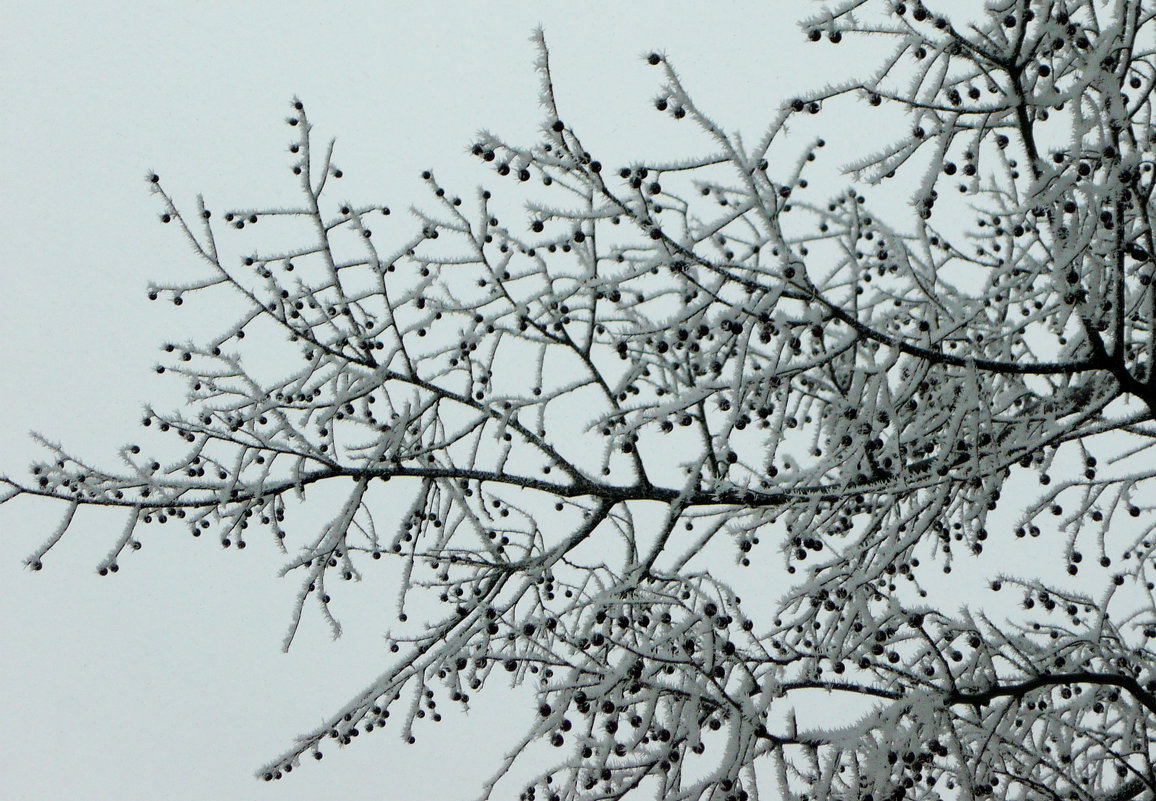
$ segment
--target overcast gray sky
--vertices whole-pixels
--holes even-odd
[[[168,410],[182,401],[184,386],[152,373],[164,340],[194,337],[198,320],[221,324],[194,300],[180,310],[144,299],[149,279],[198,274],[192,254],[173,226],[162,226],[143,177],[154,169],[184,209],[203,191],[209,207],[277,204],[295,191],[287,157],[289,100],[299,96],[321,138],[335,135],[348,198],[404,209],[425,200],[418,173],[432,166],[443,183],[468,198],[482,175],[465,151],[480,127],[531,144],[540,119],[530,29],[544,24],[563,116],[609,164],[709,149],[704,141],[650,108],[659,77],[640,57],[653,48],[668,54],[700,105],[728,130],[742,129],[753,139],[791,92],[853,73],[855,45],[807,47],[793,22],[803,4],[790,2],[632,3],[120,2],[6,2],[0,5],[0,146],[4,161],[0,222],[0,471],[23,476],[26,464],[43,455],[25,432],[42,431],[81,456],[113,466],[116,450],[136,436],[143,402]],[[119,517],[87,511],[38,574],[23,569],[22,560],[50,533],[63,509],[23,500],[0,508],[0,797],[7,799],[140,799],[471,798],[534,711],[528,698],[486,689],[468,719],[450,713],[438,739],[427,736],[407,748],[389,728],[271,785],[256,782],[251,772],[367,684],[386,664],[381,621],[394,595],[385,587],[358,587],[340,607],[347,634],[333,643],[322,621],[310,613],[290,654],[279,651],[298,583],[275,578],[282,557],[264,540],[239,553],[192,539],[180,528],[150,532],[143,550],[124,559],[119,574],[102,580],[93,570],[117,537]],[[411,234],[404,214],[384,236]]]
[[[41,453],[25,432],[42,431],[81,456],[112,465],[116,450],[136,436],[143,402],[169,409],[181,401],[184,387],[152,373],[163,340],[194,336],[197,302],[180,309],[145,301],[149,279],[197,273],[197,265],[174,228],[162,226],[143,177],[153,169],[186,209],[202,191],[210,208],[276,202],[292,193],[284,119],[294,94],[305,102],[318,135],[335,135],[348,197],[402,208],[424,201],[418,175],[427,166],[468,198],[481,175],[465,152],[476,129],[488,128],[521,142],[533,142],[540,117],[530,29],[544,24],[566,119],[615,163],[678,150],[678,132],[649,106],[659,78],[639,57],[651,48],[667,51],[702,104],[729,128],[744,126],[755,136],[792,86],[813,85],[819,66],[801,70],[790,54],[804,51],[787,3],[696,4],[639,3],[123,3],[7,2],[0,6],[0,144],[5,159],[0,220],[0,455],[0,471],[20,475]],[[121,527],[119,516],[86,512],[40,574],[24,570],[21,560],[49,534],[63,509],[23,500],[0,508],[0,721],[0,797],[7,799],[247,799],[475,797],[486,773],[533,710],[525,695],[505,714],[500,690],[481,694],[469,719],[450,714],[440,733],[408,748],[388,729],[270,786],[252,779],[252,771],[369,682],[386,664],[379,615],[358,616],[365,606],[388,605],[391,593],[360,587],[343,609],[347,635],[332,643],[322,622],[310,616],[290,654],[279,652],[297,582],[275,578],[282,558],[264,541],[238,554],[171,531],[154,531],[113,578],[93,572]],[[399,215],[396,235],[409,236],[408,221]]]

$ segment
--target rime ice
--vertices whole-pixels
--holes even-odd
[[[653,109],[702,132],[703,152],[675,161],[618,163],[619,153],[591,153],[557,104],[544,34],[535,31],[544,115],[539,142],[523,147],[482,131],[469,150],[496,174],[492,186],[467,198],[429,170],[420,173],[431,197],[408,229],[386,206],[343,198],[334,142],[319,143],[303,102],[292,101],[287,176],[301,188],[295,207],[183,211],[152,173],[160,220],[181,232],[206,265],[204,274],[148,288],[149,299],[180,304],[229,294],[247,310],[209,337],[165,345],[157,371],[189,382],[187,410],[143,415],[143,426],[180,442],[182,456],[163,462],[129,443],[118,472],[79,463],[57,444],[25,484],[8,478],[2,500],[34,494],[63,504],[63,521],[27,561],[39,571],[84,505],[120,509],[126,523],[98,571],[113,574],[157,525],[178,525],[231,549],[265,536],[285,552],[284,574],[302,582],[284,645],[288,649],[309,603],[340,633],[329,601],[385,559],[401,564],[393,660],[375,682],[258,773],[273,780],[329,746],[384,727],[410,741],[494,680],[530,685],[537,696],[523,742],[483,788],[488,797],[516,758],[539,741],[558,750],[522,798],[595,799],[648,791],[669,799],[939,797],[1134,797],[1151,788],[1155,692],[1150,439],[1156,407],[1153,266],[1152,23],[1141,2],[991,3],[973,19],[954,18],[948,4],[850,2],[828,8],[802,25],[817,52],[870,31],[884,56],[858,81],[787,99],[752,145],[722,129],[687,91],[666,54],[642,54],[660,83]],[[1060,586],[1032,576],[991,575],[989,588],[1020,599],[1005,621],[978,609],[933,607],[926,589],[994,543],[1005,548],[1043,536],[1073,581]],[[905,135],[849,164],[851,186],[815,186],[810,176],[830,157],[823,138],[790,137],[787,130],[853,101],[908,111]],[[340,487],[341,499],[315,531],[292,527],[289,509],[318,486]],[[908,220],[864,195],[901,174],[913,178]],[[806,697],[821,689],[857,714],[836,725],[807,714]],[[740,595],[746,567],[772,577],[778,601]],[[273,341],[285,355],[274,367],[246,355]],[[1039,479],[1035,494],[1003,497],[1014,477]],[[1020,523],[997,528],[991,512],[1010,503]],[[273,248],[254,238],[274,225],[285,237]]]

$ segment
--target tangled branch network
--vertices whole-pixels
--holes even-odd
[[[28,560],[38,570],[82,506],[120,507],[128,521],[99,572],[112,572],[155,524],[177,524],[236,548],[265,528],[302,584],[285,644],[288,648],[310,602],[339,631],[329,603],[335,585],[396,566],[400,617],[387,670],[258,773],[271,780],[361,733],[397,727],[405,740],[496,679],[531,687],[540,713],[482,791],[488,798],[519,757],[541,746],[522,798],[605,799],[650,792],[663,799],[1135,798],[1156,796],[1156,608],[1153,604],[1154,315],[1152,3],[1139,0],[1000,0],[965,21],[949,5],[860,0],[833,5],[803,22],[803,34],[824,48],[869,33],[885,57],[869,76],[788,100],[752,146],[717,126],[688,94],[668,57],[647,55],[663,81],[656,109],[702,132],[705,156],[606,167],[557,108],[544,36],[535,33],[545,119],[539,144],[522,148],[486,132],[472,148],[508,188],[464,202],[427,171],[432,206],[412,236],[381,245],[389,208],[330,200],[341,174],[298,101],[288,120],[300,203],[294,208],[183,212],[154,175],[151,190],[207,267],[199,279],[151,287],[148,297],[175,302],[228,291],[245,303],[244,315],[202,344],[169,345],[164,371],[189,382],[185,411],[147,414],[142,424],[180,439],[182,455],[163,464],[126,445],[120,472],[83,464],[56,446],[27,482],[6,478],[4,500],[35,495],[67,506],[63,523]],[[826,197],[806,180],[829,150],[786,134],[828,106],[854,101],[905,111],[909,128],[890,145],[850,165],[851,188]],[[988,586],[1023,598],[998,618],[976,605],[940,609],[927,594],[955,564],[977,560],[985,547],[1013,555]],[[910,218],[890,224],[869,208],[861,189],[904,175],[915,189]],[[217,244],[274,217],[294,233],[280,250],[228,256]],[[1067,583],[1012,573],[1014,555],[1039,536],[1069,575]],[[285,523],[307,493],[335,503],[330,521],[311,534],[287,534]],[[859,716],[833,725],[805,725],[792,713],[823,695]],[[288,353],[275,380],[254,375],[244,354],[276,342]],[[782,593],[778,600],[737,595],[747,566]],[[1025,474],[1043,483],[1034,495],[1000,493]],[[503,192],[526,198],[522,211],[498,218]],[[988,521],[1000,504],[1019,522]]]

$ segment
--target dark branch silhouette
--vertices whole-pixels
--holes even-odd
[[[1156,605],[1152,602],[1156,306],[1153,287],[1153,13],[1142,0],[994,0],[970,19],[947,3],[848,0],[804,20],[802,33],[823,49],[857,34],[874,36],[882,57],[845,84],[787,100],[753,144],[721,129],[686,91],[669,57],[647,55],[661,82],[656,109],[703,132],[705,152],[671,163],[589,152],[556,104],[545,37],[535,34],[544,118],[539,142],[525,147],[482,132],[471,149],[498,179],[468,203],[427,170],[432,210],[415,210],[419,231],[402,231],[387,207],[339,200],[333,141],[321,148],[302,101],[292,103],[290,165],[301,192],[296,208],[184,211],[152,175],[163,221],[179,229],[206,267],[203,275],[150,287],[149,298],[176,303],[231,293],[247,311],[220,331],[166,346],[165,371],[189,383],[188,405],[175,413],[147,412],[143,426],[179,441],[179,455],[155,458],[127,444],[119,472],[85,464],[54,443],[27,481],[4,477],[2,502],[25,496],[65,506],[64,521],[27,562],[39,571],[82,507],[119,507],[127,522],[99,572],[113,573],[157,524],[176,524],[235,548],[267,535],[302,583],[284,646],[289,647],[311,602],[338,634],[329,599],[336,583],[372,578],[378,559],[398,564],[399,608],[391,662],[363,691],[258,771],[271,780],[365,732],[395,730],[408,741],[497,678],[532,688],[539,712],[482,793],[491,798],[515,759],[539,740],[559,748],[521,798],[604,800],[646,791],[665,799],[897,799],[902,798],[1129,799],[1156,792]],[[812,116],[855,103],[904,109],[910,127],[891,144],[848,165],[848,187],[810,184],[815,165],[830,159],[824,139],[787,135]],[[990,577],[991,590],[1020,593],[1019,608],[936,607],[927,589],[988,546],[1007,554],[1007,573]],[[1045,534],[1072,580],[1060,587],[1019,558],[1019,544]],[[913,212],[869,208],[862,187],[909,178]],[[271,218],[292,231],[277,251],[251,250],[241,231]],[[333,512],[318,532],[290,531],[290,518],[304,498]],[[800,714],[820,692],[850,713],[844,721]],[[774,599],[736,594],[748,567]],[[1008,528],[991,514],[1011,504],[1019,522]],[[1036,475],[1043,488],[1029,496],[1014,481]]]

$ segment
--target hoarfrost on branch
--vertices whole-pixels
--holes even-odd
[[[647,55],[662,82],[656,109],[703,132],[704,155],[616,167],[590,151],[556,104],[545,37],[535,32],[544,118],[540,142],[524,147],[483,132],[472,149],[499,182],[468,201],[425,172],[432,199],[412,236],[397,236],[388,208],[333,199],[341,173],[299,101],[288,118],[300,205],[282,209],[184,210],[151,175],[164,220],[183,230],[207,271],[148,293],[175,302],[231,291],[248,310],[219,334],[168,347],[164,370],[189,382],[187,409],[146,415],[144,425],[182,439],[183,456],[162,464],[126,445],[121,472],[80,463],[57,445],[27,483],[6,477],[4,500],[35,495],[65,503],[64,522],[28,560],[38,570],[82,506],[120,507],[127,524],[99,571],[112,572],[155,523],[177,523],[236,548],[267,527],[301,585],[285,648],[312,603],[339,633],[329,596],[388,560],[398,564],[400,622],[390,667],[345,706],[258,771],[269,780],[361,732],[395,728],[411,739],[439,718],[436,699],[465,704],[491,680],[532,687],[539,712],[483,792],[488,797],[521,753],[541,741],[558,747],[522,798],[593,799],[652,793],[663,799],[1133,798],[1156,795],[1156,620],[1152,574],[1156,390],[1153,275],[1152,4],[1135,0],[992,1],[973,19],[955,19],[950,5],[859,0],[829,7],[802,24],[817,49],[870,33],[883,56],[870,77],[787,100],[752,146],[720,128],[685,90],[670,58]],[[849,187],[808,185],[826,143],[787,136],[787,125],[853,102],[906,110],[910,128],[891,145],[851,163]],[[990,588],[1023,601],[999,618],[972,603],[955,611],[930,604],[927,587],[989,546],[1013,553],[1040,535],[1071,575],[1067,584],[1014,574],[990,576]],[[218,244],[271,217],[299,227],[281,249],[229,256]],[[342,488],[326,525],[287,536],[283,524],[316,484]],[[860,192],[914,174],[911,219],[885,220]],[[257,377],[243,357],[253,343],[289,343],[279,379]],[[817,690],[857,713],[836,725],[805,713]],[[743,569],[762,571],[778,600],[738,596]],[[1045,485],[1034,495],[1000,496],[1024,474]],[[998,504],[1014,506],[1018,528],[988,523]],[[525,197],[523,210],[498,216],[506,196]]]

